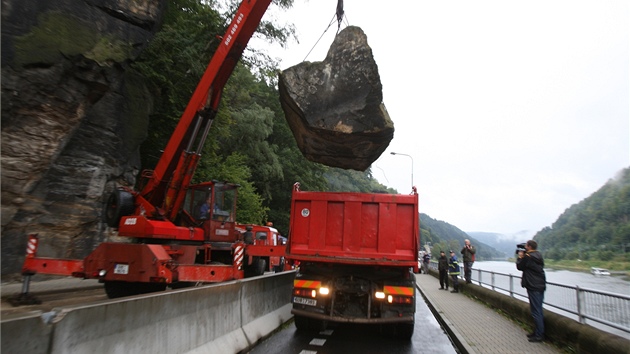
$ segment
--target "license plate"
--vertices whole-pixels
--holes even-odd
[[[129,265],[127,264],[116,264],[114,268],[114,274],[128,274],[129,270]]]
[[[295,303],[307,305],[312,306],[316,306],[318,300],[305,298],[298,297],[294,297],[293,302]]]

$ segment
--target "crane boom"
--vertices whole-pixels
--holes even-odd
[[[183,200],[183,196],[195,170],[199,157],[199,153],[191,153],[192,145],[196,140],[199,133],[204,132],[199,145],[202,146],[213,119],[217,111],[224,86],[231,75],[250,39],[260,22],[269,5],[272,0],[243,0],[222,39],[220,44],[208,65],[177,125],[161,157],[152,173],[146,175],[148,181],[139,195],[147,202],[140,201],[145,210],[156,208],[163,208],[166,217],[172,220]]]

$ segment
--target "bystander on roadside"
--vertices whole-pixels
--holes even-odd
[[[464,276],[466,283],[471,283],[471,276],[473,264],[474,263],[476,250],[474,246],[472,246],[469,239],[465,239],[465,244],[461,251],[463,261],[464,265]]]
[[[439,274],[440,290],[448,290],[449,287],[448,282],[448,267],[449,267],[447,258],[444,251],[440,251],[440,256],[438,259],[438,268]]]
[[[528,334],[529,342],[542,342],[544,339],[544,324],[543,309],[544,293],[546,289],[546,276],[544,270],[544,261],[542,255],[537,249],[537,242],[533,240],[528,240],[525,245],[525,251],[519,251],[516,263],[517,269],[523,272],[521,280],[521,286],[527,289],[531,314],[533,318],[535,327],[533,332]]]
[[[457,257],[454,252],[456,251],[450,250],[449,267],[449,273],[451,277],[453,284],[453,289],[450,293],[458,293],[459,285],[458,279],[460,272],[460,268]]]
[[[427,252],[426,251],[422,258],[423,262],[423,269],[425,274],[429,274],[429,265],[431,257],[429,253]]]

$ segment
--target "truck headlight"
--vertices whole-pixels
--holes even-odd
[[[327,287],[320,287],[319,289],[319,293],[322,295],[328,295],[329,293],[329,288]]]
[[[375,293],[375,298],[380,299],[384,299],[385,297],[385,296],[384,292],[378,291],[376,292]]]

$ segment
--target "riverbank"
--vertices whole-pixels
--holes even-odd
[[[590,273],[592,267],[608,269],[612,275],[618,276],[622,276],[630,278],[630,262],[610,261],[588,260],[589,261],[573,260],[561,260],[557,261],[555,260],[545,259],[545,267],[548,268],[560,270],[566,270],[579,272]],[[512,257],[508,262],[513,262],[516,260]]]
[[[600,261],[596,260],[592,261],[568,260],[561,260],[557,261],[553,260],[545,260],[545,267],[554,268],[577,271],[590,272],[592,267],[608,269],[609,271],[625,275],[630,277],[630,262],[608,261]]]

